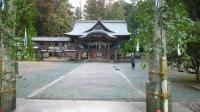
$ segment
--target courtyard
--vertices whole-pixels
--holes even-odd
[[[134,71],[131,67],[130,63],[112,63],[90,62],[75,63],[73,62],[19,62],[19,73],[22,77],[17,80],[17,111],[22,112],[69,112],[93,112],[97,110],[103,112],[116,112],[120,111],[127,112],[145,112],[145,103],[146,97],[145,88],[148,77],[148,72],[147,68],[142,69],[140,60],[138,60]],[[192,112],[190,109],[193,103],[199,102],[200,97],[200,93],[198,88],[199,84],[192,81],[195,76],[191,74],[183,73],[176,72],[175,70],[169,70],[169,81],[171,84],[172,89],[173,109],[176,112]]]

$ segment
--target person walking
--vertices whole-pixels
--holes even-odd
[[[135,67],[135,57],[133,55],[131,58],[132,69],[136,68]]]

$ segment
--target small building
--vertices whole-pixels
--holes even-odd
[[[68,37],[33,37],[32,40],[33,41],[35,45],[34,48],[43,58],[52,57],[56,56],[57,57],[67,57],[73,54],[69,54],[69,52],[75,52],[74,48],[70,45],[71,43],[71,39]]]
[[[65,33],[66,37],[36,37],[32,38],[32,41],[38,46],[34,47],[44,56],[42,57],[55,56],[62,56],[67,57],[69,56],[74,59],[79,59],[100,60],[112,60],[116,61],[121,57],[122,53],[120,49],[122,45],[123,42],[129,40],[131,35],[128,31],[127,28],[127,24],[125,21],[113,20],[102,20],[98,19],[100,20],[86,20],[76,21],[74,24],[73,29],[71,32]]]

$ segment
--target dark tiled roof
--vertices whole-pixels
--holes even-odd
[[[76,21],[74,25],[74,27],[72,31],[68,33],[65,33],[66,35],[71,36],[85,36],[90,32],[86,32],[95,26],[98,22],[101,22],[104,27],[105,27],[111,31],[113,32],[109,32],[108,31],[109,35],[116,36],[127,36],[125,35],[129,36],[130,34],[127,29],[127,23],[125,21],[115,20],[83,20],[81,21]]]

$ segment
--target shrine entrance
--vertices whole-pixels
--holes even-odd
[[[87,44],[88,48],[87,51],[88,55],[88,59],[98,59],[96,60],[101,59],[110,59],[109,49],[110,47],[110,43],[96,42],[92,42]]]
[[[115,40],[112,40],[107,37],[106,36],[106,35],[102,33],[96,34],[97,33],[93,34],[92,34],[80,41],[80,47],[81,45],[83,49],[79,51],[81,51],[81,56],[83,59],[96,60],[111,60],[109,59],[113,56],[111,56],[115,50]]]

